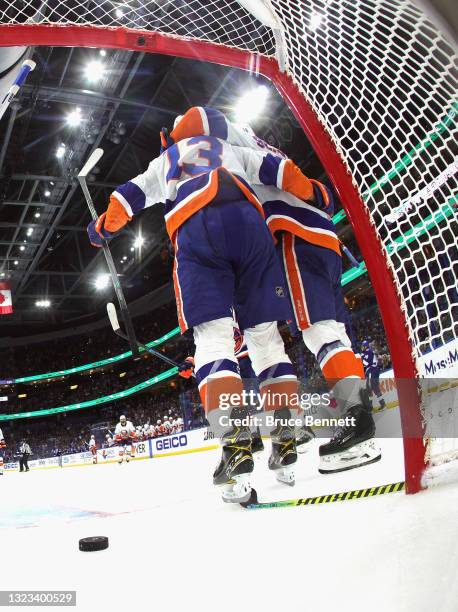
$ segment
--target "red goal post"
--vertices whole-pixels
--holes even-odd
[[[339,195],[363,255],[384,323],[397,382],[403,432],[407,492],[414,493],[422,488],[422,477],[430,455],[425,437],[419,363],[423,353],[456,337],[456,312],[450,278],[455,272],[447,249],[455,229],[452,213],[458,196],[455,174],[445,174],[455,158],[456,75],[452,69],[456,50],[410,0],[359,0],[345,4],[332,0],[128,0],[123,3],[123,16],[115,13],[115,4],[106,1],[68,0],[37,2],[33,0],[0,1],[0,46],[35,45],[115,48],[177,56],[221,64],[262,74],[273,82],[300,123]],[[444,261],[440,277],[441,310],[449,303],[449,318],[435,312],[427,289],[434,279],[428,272],[430,263]],[[415,204],[415,196],[440,177],[444,179],[438,188]],[[426,280],[416,278],[415,262],[419,260]],[[423,253],[428,246],[434,252],[431,258]]]

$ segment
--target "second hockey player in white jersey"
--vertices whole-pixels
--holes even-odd
[[[128,463],[133,456],[133,443],[136,437],[135,428],[130,420],[129,422],[125,415],[121,415],[120,420],[115,429],[115,441],[119,448],[118,463],[122,464],[124,460]]]
[[[95,438],[95,435],[91,435],[91,437],[88,444],[89,450],[91,452],[93,459],[93,464],[97,464],[97,446]]]

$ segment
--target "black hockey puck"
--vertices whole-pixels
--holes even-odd
[[[108,537],[104,536],[95,536],[83,538],[79,540],[79,550],[88,552],[91,551],[98,551],[103,550],[108,548],[109,544]]]

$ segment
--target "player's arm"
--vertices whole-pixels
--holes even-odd
[[[318,208],[331,215],[334,208],[332,194],[328,188],[320,182],[305,176],[297,165],[291,159],[284,159],[276,155],[244,147],[234,147],[245,170],[249,181],[254,184],[274,186],[283,191],[289,192],[300,199],[313,203]]]
[[[97,247],[102,247],[102,239],[109,240],[120,230],[136,215],[146,208],[163,201],[162,183],[160,179],[160,172],[163,162],[159,156],[151,162],[145,172],[117,187],[111,195],[107,210],[95,220],[88,225],[88,233],[91,244]]]

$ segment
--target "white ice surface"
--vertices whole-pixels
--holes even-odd
[[[295,508],[248,510],[222,503],[211,483],[211,474],[219,455],[216,451],[139,461],[120,466],[115,464],[7,474],[0,479],[0,535],[2,571],[0,577],[0,589],[76,589],[79,612],[122,610],[225,612],[368,611],[456,612],[458,608],[458,485],[449,485],[410,496],[400,493],[352,501]],[[261,500],[284,499],[344,491],[403,480],[401,443],[395,440],[382,441],[383,461],[368,467],[333,475],[319,476],[316,448],[299,460],[296,487],[276,484],[266,467],[267,452],[257,458],[254,481]],[[109,535],[110,549],[95,553],[83,553],[78,550],[78,538],[94,535]]]

